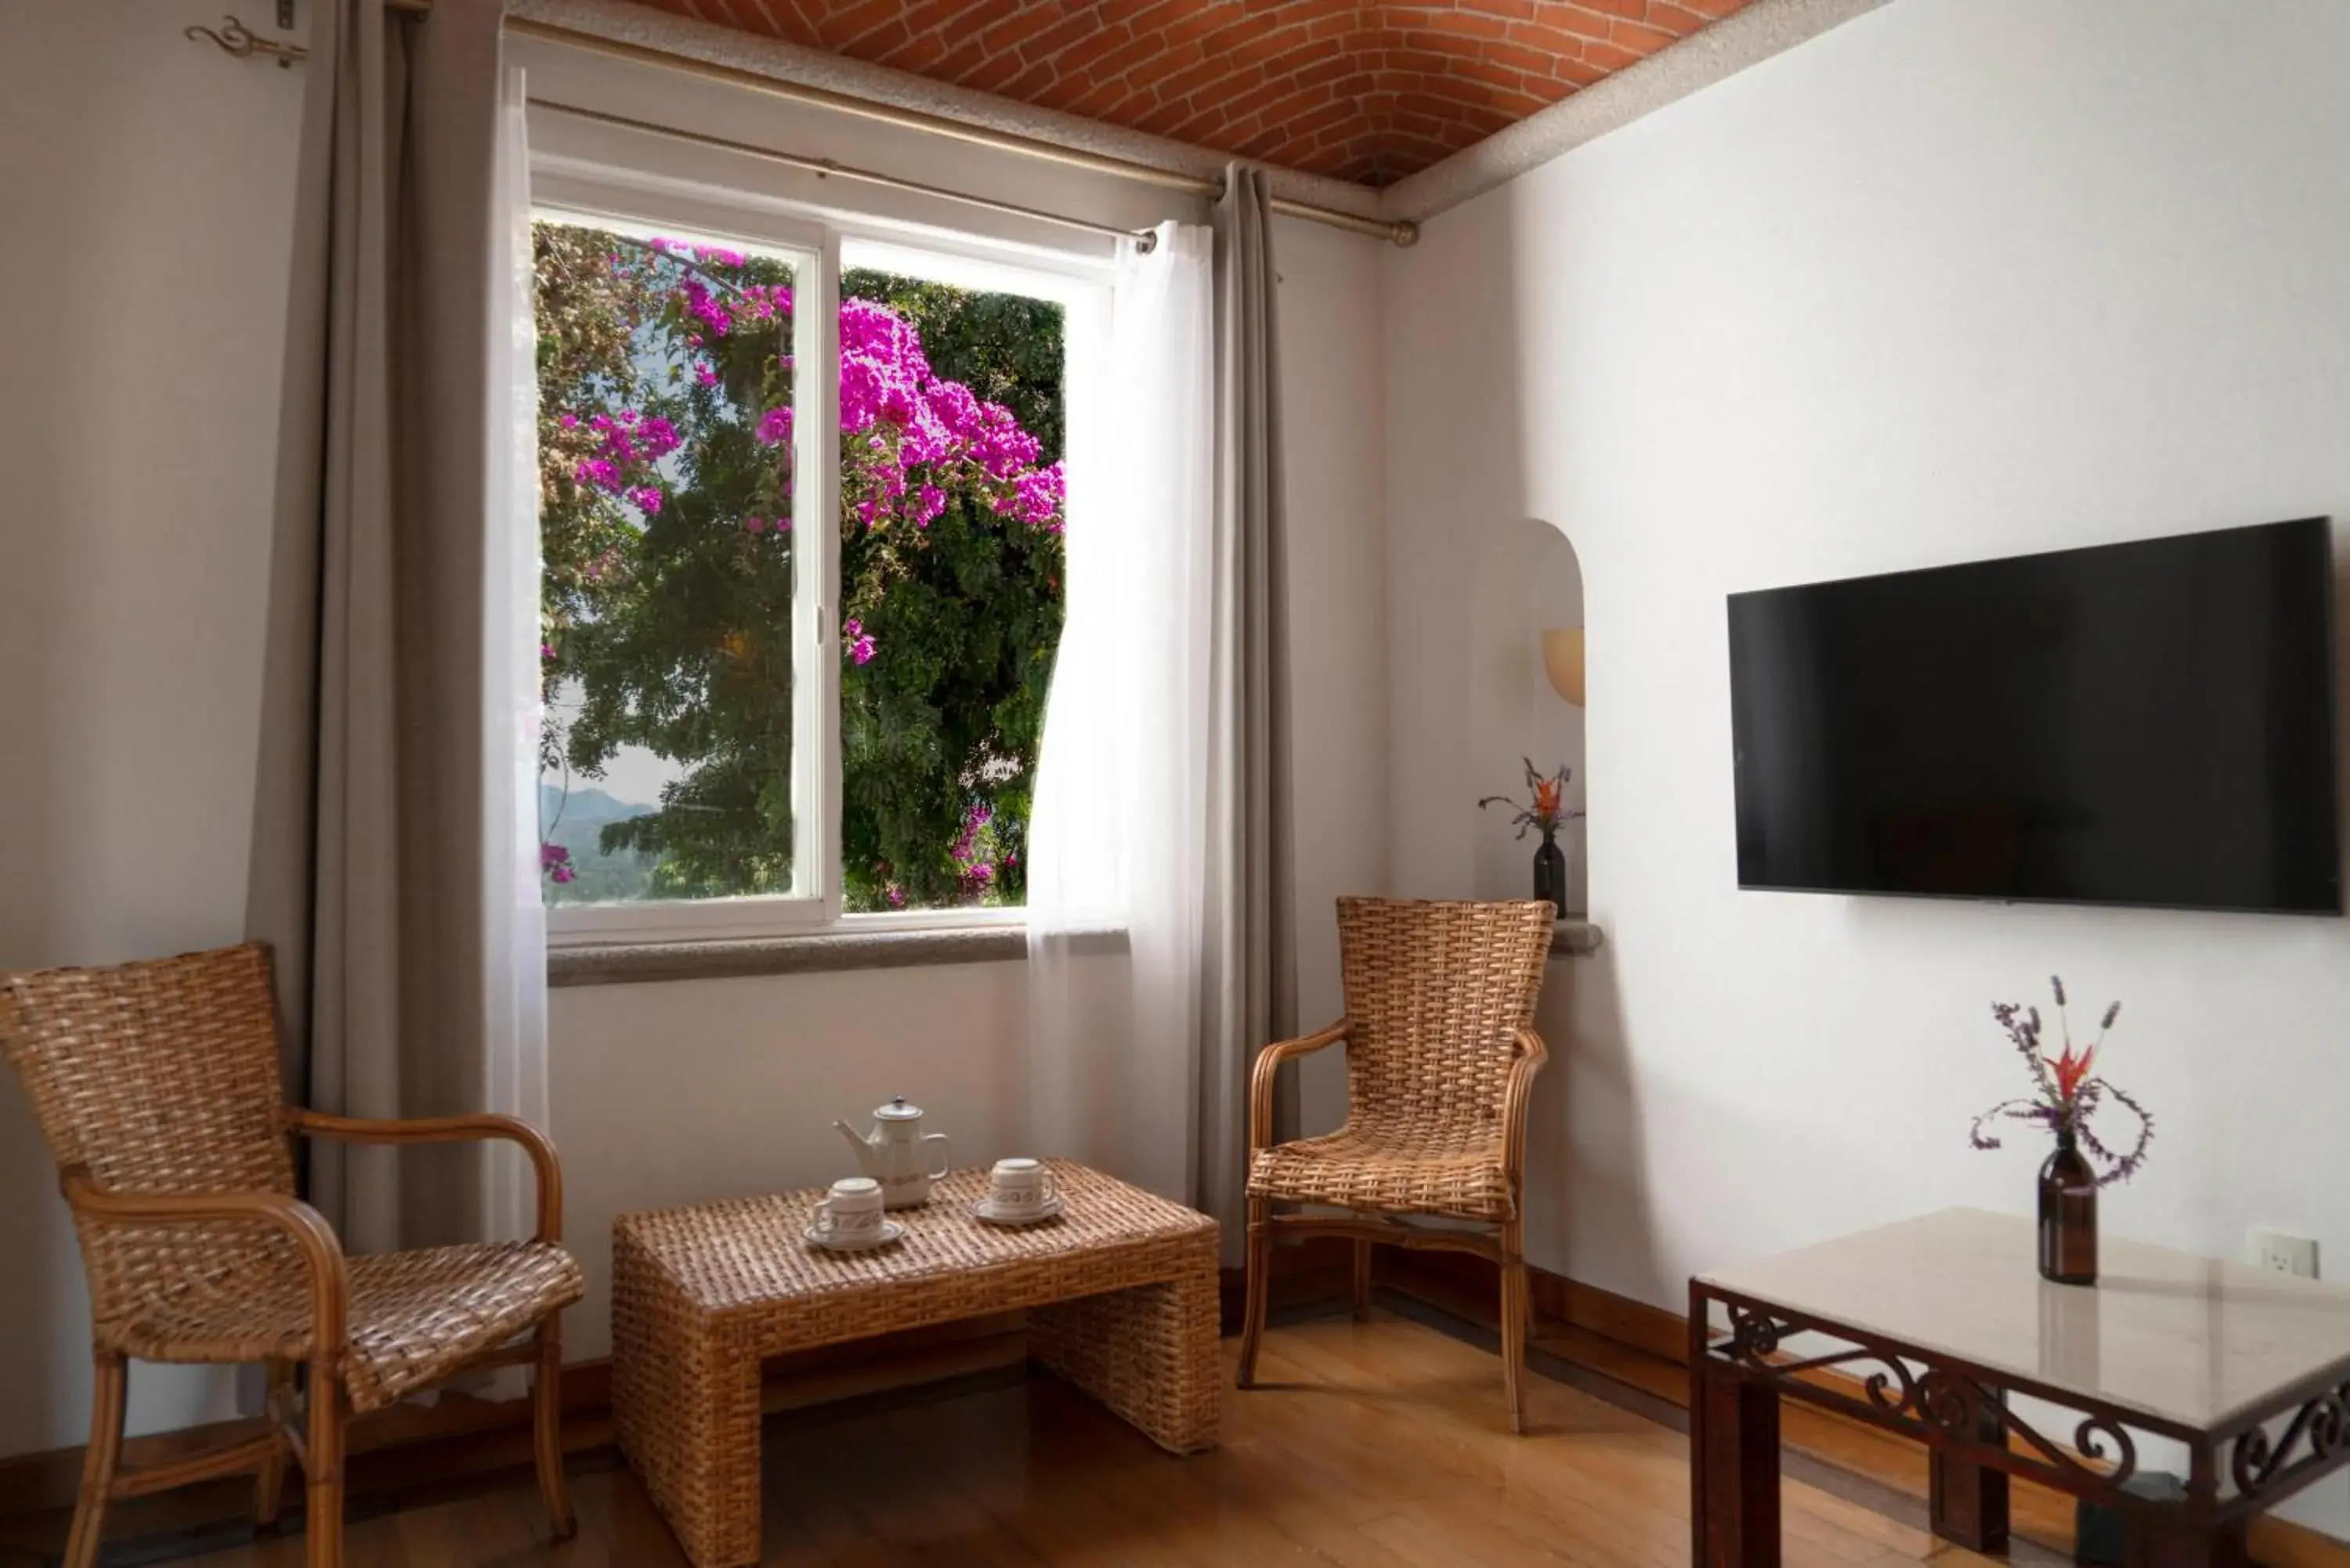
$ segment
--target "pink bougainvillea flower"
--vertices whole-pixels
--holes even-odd
[[[1019,474],[1014,481],[1014,512],[1023,521],[1038,525],[1050,524],[1059,516],[1066,498],[1066,485],[1063,465],[1057,462]]]
[[[540,649],[540,655],[543,659],[552,660],[558,657],[557,651],[551,643],[542,642]]]
[[[688,277],[681,286],[681,292],[688,313],[703,323],[713,335],[725,336],[733,327],[733,317],[727,307],[713,297],[707,286],[698,279]]]
[[[653,487],[640,487],[629,491],[629,500],[649,515],[660,514],[663,504],[662,491]]]
[[[861,636],[855,639],[847,649],[854,663],[860,667],[871,661],[877,653],[877,644],[871,636]]]
[[[645,462],[656,462],[679,447],[681,439],[671,421],[659,416],[642,418],[636,425],[636,438]]]
[[[1066,487],[1058,463],[1040,466],[1041,444],[1021,427],[1010,409],[978,398],[968,386],[933,376],[914,327],[884,303],[851,298],[841,303],[840,410],[842,436],[866,438],[852,447],[845,442],[844,502],[868,528],[880,528],[901,517],[924,530],[942,514],[948,496],[962,492],[985,504],[987,511],[1056,535],[1063,530]]]
[[[767,410],[761,418],[754,432],[757,440],[769,446],[780,445],[790,440],[794,430],[794,414],[790,407],[777,407]]]

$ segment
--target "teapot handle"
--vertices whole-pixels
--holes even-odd
[[[944,1178],[949,1172],[946,1151],[950,1140],[944,1134],[930,1134],[923,1137],[920,1141],[925,1146],[939,1145],[937,1158],[941,1161],[938,1168],[928,1173],[928,1179],[937,1179]]]

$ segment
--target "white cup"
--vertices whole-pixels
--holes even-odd
[[[1046,1206],[1055,1194],[1050,1172],[1039,1159],[1025,1158],[1010,1158],[997,1160],[991,1170],[990,1205],[1000,1213],[1014,1215],[1033,1213]]]
[[[878,1237],[883,1223],[883,1196],[880,1183],[872,1178],[854,1177],[837,1180],[816,1209],[815,1231],[820,1239],[842,1242],[863,1242]]]

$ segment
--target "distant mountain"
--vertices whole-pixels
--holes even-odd
[[[559,809],[565,825],[577,821],[601,824],[649,814],[658,807],[620,802],[603,790],[590,786],[573,786],[567,801],[563,791],[556,785],[541,784],[540,805],[542,820],[553,822]]]
[[[627,852],[607,854],[601,847],[601,833],[606,825],[653,813],[658,807],[620,802],[601,789],[575,785],[567,797],[559,787],[542,784],[540,803],[541,821],[548,825],[547,838],[569,851],[576,879],[567,884],[547,883],[545,890],[549,903],[585,903],[644,898],[658,857]]]

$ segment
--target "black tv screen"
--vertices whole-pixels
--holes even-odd
[[[1729,600],[1739,877],[1742,888],[2339,914],[2331,548],[2329,522],[2319,518],[1734,595]]]

